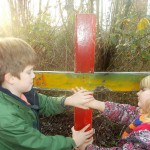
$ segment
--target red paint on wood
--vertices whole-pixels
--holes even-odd
[[[88,72],[94,72],[94,64],[95,46],[95,42],[96,24],[96,16],[93,14],[80,14],[76,16],[75,33],[75,72],[87,73]],[[92,109],[86,109],[86,110],[79,108],[75,108],[74,111],[74,124],[75,130],[80,130],[88,124],[90,124],[90,127],[86,130],[90,130],[92,127]]]
[[[80,130],[87,125],[90,124],[90,125],[86,131],[90,130],[92,127],[92,111],[94,110],[90,109],[86,109],[86,110],[79,108],[75,107],[74,110],[74,126],[75,130],[78,130],[76,131]]]
[[[75,72],[87,73],[88,72],[94,72],[94,64],[95,46],[95,41],[96,23],[96,16],[93,14],[80,14],[76,16],[75,33]]]

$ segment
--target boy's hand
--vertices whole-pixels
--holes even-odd
[[[67,106],[68,104],[68,106],[72,106],[84,109],[88,109],[89,107],[84,106],[84,104],[89,102],[93,100],[94,100],[93,93],[93,92],[88,91],[82,88],[81,88],[76,87],[76,89],[73,89],[74,93],[76,93],[71,96],[66,98],[65,103],[63,103]]]
[[[75,130],[73,126],[71,130],[72,130],[72,138],[73,138],[75,142],[77,147],[81,145],[86,142],[90,142],[89,141],[94,133],[95,132],[94,129],[92,129],[88,131],[85,130],[91,125],[89,124],[82,129],[78,131]]]

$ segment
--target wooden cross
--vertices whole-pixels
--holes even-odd
[[[75,33],[75,67],[74,72],[67,72],[45,71],[35,71],[36,75],[35,79],[34,80],[34,84],[35,88],[40,89],[48,90],[52,89],[59,90],[64,90],[66,91],[71,89],[77,86],[82,87],[88,90],[93,90],[98,86],[102,86],[112,91],[137,91],[139,88],[139,83],[141,79],[147,75],[149,75],[150,73],[146,72],[94,72],[94,66],[95,44],[96,22],[96,18],[94,14],[80,14],[76,16]],[[83,110],[75,107],[74,112],[74,125],[76,130],[79,130],[89,123],[93,124],[92,123],[92,110]],[[89,130],[91,127],[90,125]]]

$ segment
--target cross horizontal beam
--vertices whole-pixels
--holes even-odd
[[[88,90],[94,90],[96,87],[101,86],[102,86],[109,90],[114,91],[135,91],[139,90],[139,86],[140,80],[144,77],[148,75],[150,75],[150,72],[103,72],[85,73],[81,73],[53,71],[35,71],[36,76],[34,80],[34,86],[36,89],[51,90],[59,90],[63,91],[63,90],[67,91],[78,86],[78,87],[82,87]]]

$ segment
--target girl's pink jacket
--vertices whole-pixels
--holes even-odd
[[[136,127],[135,130],[133,132],[129,134],[129,136],[124,139],[120,139],[120,140],[117,145],[117,147],[106,148],[104,147],[93,145],[92,144],[88,146],[87,146],[85,150],[144,150],[150,150],[150,124],[147,125],[149,125],[148,129],[144,129],[136,130]],[[110,102],[105,102],[105,109],[103,113],[101,113],[105,116],[106,116],[111,120],[118,123],[127,125],[127,126],[135,120],[139,115],[140,111],[139,112],[139,107],[132,106],[127,104],[121,104]]]

